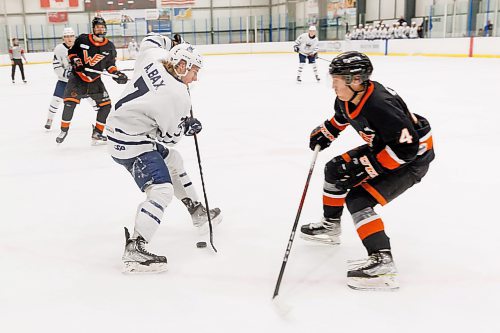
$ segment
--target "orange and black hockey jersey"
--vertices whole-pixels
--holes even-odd
[[[117,71],[115,63],[117,54],[114,44],[106,38],[104,38],[103,42],[97,42],[92,38],[92,34],[81,34],[75,41],[74,45],[68,52],[68,57],[71,63],[73,63],[75,58],[79,58],[82,62],[85,68],[88,68],[100,71],[108,71],[109,73],[113,73]],[[86,82],[92,82],[100,78],[100,74],[85,71],[81,72],[74,72],[74,74],[80,77],[80,79]]]
[[[335,102],[335,115],[329,120],[336,130],[333,134],[336,138],[347,126],[351,125],[371,148],[374,155],[381,166],[387,170],[394,170],[408,163],[418,160],[429,162],[434,158],[432,135],[429,123],[425,118],[410,112],[401,97],[392,90],[374,81],[369,81],[366,92],[357,106],[348,102],[341,101],[337,98]]]

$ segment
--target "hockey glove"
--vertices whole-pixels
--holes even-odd
[[[184,134],[187,136],[192,136],[199,133],[202,129],[202,126],[200,121],[195,118],[191,117],[190,117],[185,120],[184,125]]]
[[[336,157],[327,164],[328,173],[333,174],[335,179],[334,183],[337,188],[346,191],[358,185],[368,179],[379,176],[383,171],[383,169],[371,152],[368,146],[364,145],[347,153]]]
[[[80,58],[73,58],[73,67],[76,72],[83,72],[84,70],[84,66]]]
[[[320,151],[330,146],[331,143],[335,140],[335,136],[332,134],[335,128],[333,126],[327,119],[325,122],[317,127],[311,132],[309,146],[311,150],[314,150],[316,145],[320,145]]]
[[[299,49],[300,50],[298,45],[295,45],[293,49],[295,50],[293,51],[299,53]]]
[[[112,79],[117,82],[119,84],[126,84],[128,82],[128,78],[125,73],[124,73],[120,71],[115,71],[117,72],[112,73],[117,76]]]

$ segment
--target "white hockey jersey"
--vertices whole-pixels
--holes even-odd
[[[313,37],[315,38],[310,38],[309,34],[307,32],[302,34],[296,39],[295,44],[297,46],[299,46],[299,53],[301,53],[307,55],[311,54],[311,55],[318,52],[319,47],[318,43],[319,43],[317,36]]]
[[[111,155],[116,158],[125,159],[135,157],[145,152],[156,150],[156,141],[171,145],[178,143],[184,135],[184,120],[189,117],[191,106],[191,100],[187,86],[167,72],[162,63],[158,59],[158,48],[142,49],[139,54],[140,62],[136,62],[134,76],[127,85],[121,97],[108,117],[106,127],[108,138],[108,147]]]
[[[72,67],[68,59],[68,53],[69,47],[64,43],[62,43],[57,45],[54,49],[53,54],[54,52],[53,63],[52,61],[54,71],[58,77],[60,81],[68,82],[68,76],[72,69]]]

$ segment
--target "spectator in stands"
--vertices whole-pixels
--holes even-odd
[[[478,30],[477,37],[481,37],[484,36],[484,32],[482,28],[481,28]]]
[[[418,33],[418,27],[416,26],[416,22],[412,22],[409,32],[409,37],[410,39],[414,39],[419,38]]]
[[[491,20],[488,20],[488,21],[484,29],[484,36],[487,37],[492,36],[493,28],[493,23],[492,25]]]
[[[403,23],[407,23],[407,22],[404,17],[405,16],[400,16],[400,17],[397,22],[398,22],[401,27],[403,24]]]

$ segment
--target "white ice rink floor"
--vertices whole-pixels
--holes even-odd
[[[279,307],[271,299],[312,156],[307,144],[310,131],[332,114],[334,95],[325,85],[314,83],[312,69],[306,66],[301,86],[295,83],[297,60],[295,54],[207,56],[201,79],[192,90],[194,114],[205,125],[199,139],[209,203],[222,209],[224,220],[215,231],[216,255],[208,249],[196,249],[195,242],[208,239],[197,234],[183,205],[175,200],[167,209],[163,221],[149,249],[169,259],[169,271],[156,275],[122,275],[121,258],[124,246],[123,226],[132,228],[136,207],[144,197],[124,168],[112,162],[104,147],[90,147],[91,126],[96,114],[85,100],[77,107],[68,139],[59,147],[55,142],[61,112],[52,131],[47,132],[43,127],[56,78],[50,65],[26,65],[28,84],[10,83],[10,67],[0,68],[0,99],[2,108],[0,139],[1,236],[0,245],[0,332],[441,332],[500,332],[498,316],[500,289],[498,190],[500,186],[498,129],[499,123],[500,59],[462,59],[415,57],[372,57],[375,69],[372,78],[393,88],[403,97],[411,110],[431,120],[437,157],[423,181],[384,208],[375,208],[384,220],[399,271],[400,291],[392,293],[355,292],[346,286],[346,261],[366,256],[348,213],[344,213],[342,244],[337,247],[310,244],[296,236],[282,285]],[[299,224],[319,221],[322,213],[321,201],[324,164],[333,157],[363,142],[353,131],[348,129],[330,148],[320,154]],[[184,156],[187,169],[202,195],[193,139],[185,137],[178,148]],[[116,103],[123,87],[105,78],[112,100]],[[319,61],[322,77],[326,74],[328,62]]]

